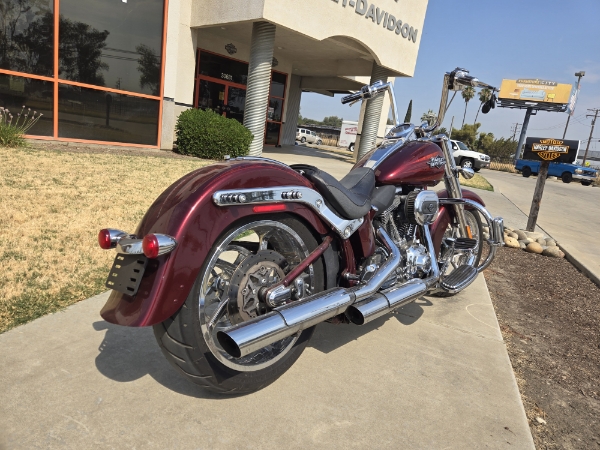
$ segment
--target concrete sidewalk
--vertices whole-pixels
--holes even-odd
[[[484,279],[481,275],[466,291],[451,298],[423,298],[393,314],[381,318],[365,326],[320,324],[309,346],[294,366],[274,384],[252,395],[237,397],[219,397],[196,387],[178,375],[164,359],[149,328],[136,329],[109,325],[98,314],[107,297],[105,293],[0,335],[0,449],[61,448],[276,448],[395,448],[428,449],[534,448],[520,396]],[[286,149],[264,155],[287,161],[317,165],[337,176],[348,171],[350,164],[340,156],[317,155],[306,149],[286,153]]]

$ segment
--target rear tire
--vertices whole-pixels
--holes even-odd
[[[561,176],[561,181],[562,179],[563,183],[571,183],[573,179],[573,175],[569,172],[564,172]]]
[[[351,152],[354,152],[355,144],[356,143],[352,143],[348,146],[348,150]]]
[[[231,299],[232,286],[236,285],[232,278],[236,269],[244,264],[260,249],[285,254],[288,265],[281,264],[288,272],[318,246],[317,240],[303,223],[292,216],[283,214],[275,216],[262,216],[243,219],[227,229],[213,246],[182,308],[169,319],[153,327],[156,339],[164,355],[174,368],[190,381],[214,392],[233,395],[251,393],[266,387],[287,371],[302,353],[314,331],[313,327],[259,350],[244,358],[235,359],[225,353],[215,337],[217,331],[250,319],[242,317],[252,308],[246,310],[245,295],[241,295],[244,311],[229,300],[223,314],[210,329],[210,319],[215,315],[214,311],[227,290]],[[324,290],[324,270],[323,259],[319,258],[308,270],[308,286],[314,286],[310,294]],[[256,242],[246,241],[244,233],[258,228]],[[233,263],[221,259],[221,254],[240,253]],[[261,302],[264,312],[260,314],[258,305],[255,313],[261,315],[268,312]],[[240,283],[235,292],[239,293],[245,283]],[[257,266],[253,266],[247,273],[264,263],[259,261]],[[223,280],[232,280],[231,285]]]
[[[531,168],[528,166],[524,166],[522,170],[522,176],[526,178],[530,177],[532,173]]]

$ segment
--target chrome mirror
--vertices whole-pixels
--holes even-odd
[[[460,167],[459,166],[458,171],[466,180],[473,178],[475,174],[474,170],[471,168],[464,168]]]

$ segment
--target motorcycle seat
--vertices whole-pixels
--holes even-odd
[[[313,183],[328,205],[333,209],[342,217],[348,219],[357,219],[366,215],[371,208],[372,203],[371,199],[375,186],[375,176],[372,169],[362,167],[354,169],[339,181],[329,174],[313,166],[301,165],[293,165],[292,168],[296,170],[302,170],[307,178]]]

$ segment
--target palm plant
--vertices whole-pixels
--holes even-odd
[[[427,122],[430,126],[436,122],[437,116],[434,112],[433,110],[429,109],[428,111],[421,116],[421,122]]]
[[[492,92],[489,88],[484,88],[479,92],[479,96],[480,104],[475,118],[474,125],[477,121],[478,115],[484,103],[488,101],[491,98]]]
[[[465,110],[463,118],[462,126],[465,126],[464,125],[468,103],[475,95],[475,89],[471,86],[466,86],[462,91],[462,96],[465,102]]]

